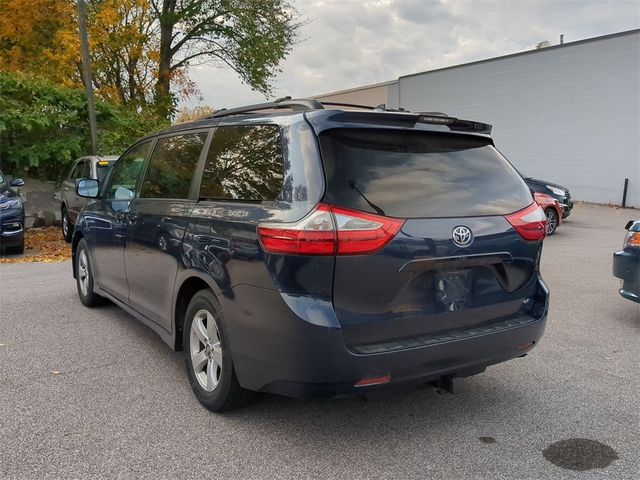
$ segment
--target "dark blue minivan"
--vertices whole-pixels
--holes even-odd
[[[78,194],[93,198],[79,215],[73,237],[73,269],[81,302],[90,307],[107,298],[156,331],[175,350],[185,350],[189,380],[198,399],[210,410],[223,411],[245,402],[255,390],[299,397],[364,393],[394,385],[444,382],[482,372],[487,366],[525,355],[539,341],[545,326],[549,293],[538,272],[546,219],[519,174],[492,144],[489,125],[440,115],[403,112],[326,109],[316,100],[286,98],[270,103],[219,111],[207,119],[173,126],[140,140],[121,156],[104,182],[90,179],[78,181]]]

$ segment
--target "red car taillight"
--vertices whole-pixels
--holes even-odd
[[[519,211],[505,216],[506,220],[511,224],[524,240],[536,241],[544,239],[546,232],[546,217],[543,210],[536,202]]]
[[[291,223],[265,223],[258,225],[257,232],[264,250],[268,252],[297,255],[355,255],[375,253],[383,248],[398,233],[405,220],[384,217],[320,203],[310,214],[299,221]]]

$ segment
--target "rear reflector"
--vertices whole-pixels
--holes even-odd
[[[393,239],[404,223],[404,220],[375,215],[321,203],[310,213],[299,221],[291,223],[264,223],[259,225],[257,230],[260,241],[266,252],[299,255],[354,255],[371,254],[380,250]]]
[[[546,232],[546,217],[542,208],[535,202],[529,206],[517,212],[505,216],[506,219],[520,235],[524,240],[535,241],[544,239]]]
[[[354,384],[355,387],[364,387],[369,386],[380,385],[390,383],[391,379],[390,374],[385,376],[377,377],[361,379]]]

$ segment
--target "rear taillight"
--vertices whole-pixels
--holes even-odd
[[[538,204],[534,202],[529,206],[517,212],[504,216],[507,220],[520,235],[525,240],[535,241],[544,239],[546,232],[546,217],[543,210]]]
[[[299,255],[358,255],[375,253],[383,248],[398,233],[405,220],[384,217],[320,203],[310,214],[299,221],[291,223],[264,223],[259,225],[257,230],[260,241],[266,252]]]
[[[634,231],[630,231],[626,234],[625,239],[623,244],[623,248],[628,247],[640,247],[640,232]]]

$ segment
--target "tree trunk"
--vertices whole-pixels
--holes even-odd
[[[159,62],[158,77],[155,90],[155,101],[157,110],[160,115],[167,118],[171,115],[173,107],[170,89],[171,85],[170,70],[173,53],[171,47],[173,32],[175,21],[174,16],[176,0],[163,0],[162,5],[162,10],[160,18],[160,41]]]

